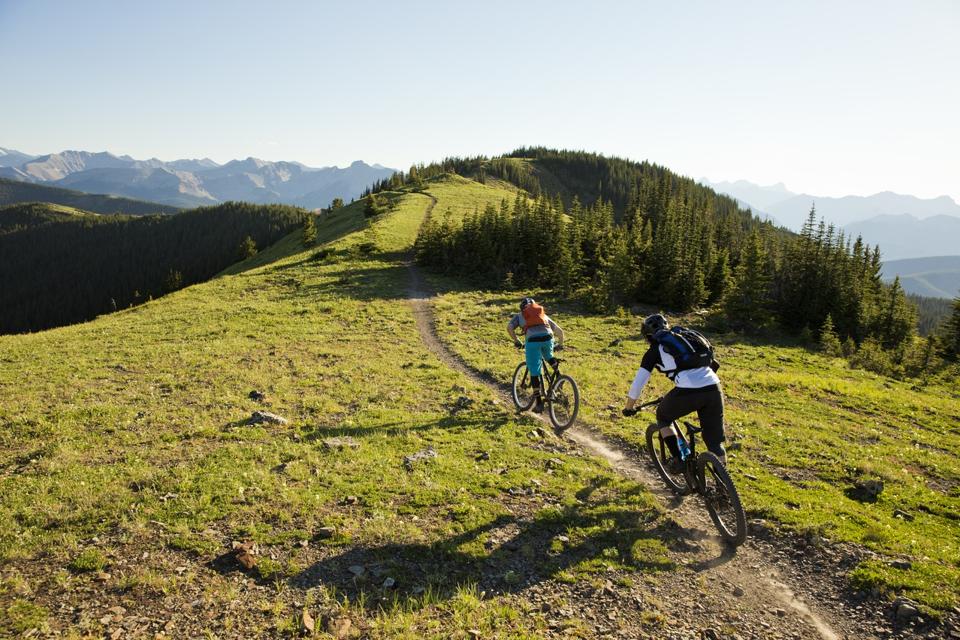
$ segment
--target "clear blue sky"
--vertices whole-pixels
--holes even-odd
[[[0,88],[0,146],[36,154],[72,148],[168,159],[209,156],[218,161],[247,156],[301,161],[312,166],[341,165],[360,159],[400,168],[450,155],[495,154],[528,144],[584,149],[658,162],[692,177],[786,183],[790,189],[821,195],[865,194],[887,189],[927,197],[946,194],[960,200],[960,2],[609,2],[392,2],[92,1],[0,0]]]

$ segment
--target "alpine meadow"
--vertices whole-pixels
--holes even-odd
[[[710,189],[653,163],[536,147],[492,158],[480,156],[416,165],[372,185],[362,197],[315,212],[288,206],[235,203],[155,216],[98,214],[61,204],[12,204],[0,210],[5,329],[0,345],[0,632],[11,637],[634,638],[940,638],[960,630],[960,364],[960,300],[921,338],[916,308],[898,284],[880,280],[880,251],[810,215],[800,234],[776,226]],[[639,331],[644,317],[659,312],[710,337],[724,384],[727,464],[750,524],[746,543],[733,549],[718,536],[700,497],[669,492],[650,464],[644,434],[653,412],[625,418],[619,409],[648,344]],[[558,433],[536,413],[516,411],[507,391],[521,355],[508,341],[505,327],[525,295],[543,304],[565,333],[562,369],[580,385],[579,414],[572,428]],[[644,398],[655,399],[673,385],[655,376]],[[93,291],[118,304],[95,306]]]

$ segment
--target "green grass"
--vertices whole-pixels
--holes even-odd
[[[65,604],[134,602],[143,614],[196,601],[221,609],[242,598],[245,606],[228,617],[254,635],[284,633],[299,614],[299,604],[325,584],[342,585],[335,602],[375,637],[445,637],[451,630],[496,629],[499,637],[535,637],[541,618],[529,615],[521,592],[530,578],[522,572],[508,578],[513,556],[492,540],[507,534],[544,579],[594,572],[601,565],[640,573],[665,568],[660,509],[644,489],[617,476],[603,463],[569,454],[530,435],[537,423],[513,416],[489,390],[446,368],[421,342],[406,296],[409,275],[404,260],[431,200],[424,194],[395,194],[397,209],[370,222],[363,218],[361,202],[317,220],[322,247],[302,249],[298,232],[208,282],[88,323],[34,334],[0,337],[0,608],[16,628],[73,627],[76,633],[103,634],[95,619],[79,623],[44,613]],[[261,561],[248,582],[235,582],[236,569],[227,558],[232,540],[256,540]],[[389,601],[382,600],[382,575],[350,582],[344,568],[355,563],[380,567],[398,582]],[[484,187],[470,190],[458,212],[487,199],[498,202],[507,190]],[[288,418],[289,425],[247,424],[251,411],[264,408]],[[496,580],[503,595],[479,597],[468,587],[484,579]],[[403,457],[431,446],[439,455],[405,470]],[[354,438],[357,448],[328,449],[321,442],[332,436]],[[550,551],[552,539],[565,531],[571,544],[560,553]],[[468,409],[452,415],[448,407],[461,395],[474,400]],[[455,190],[456,178],[430,183],[430,193]],[[247,397],[253,388],[267,394],[266,406]],[[335,536],[315,539],[319,527],[335,527]],[[250,591],[254,582],[270,587],[267,591]],[[208,621],[215,634],[222,622]]]
[[[721,374],[727,399],[728,444],[735,478],[751,516],[768,518],[796,531],[816,530],[835,540],[861,544],[881,554],[881,560],[861,566],[852,576],[855,584],[908,595],[933,608],[946,609],[960,603],[960,400],[954,383],[923,387],[848,368],[842,359],[830,359],[795,346],[755,343],[718,335]],[[602,431],[641,449],[644,431],[652,413],[628,421],[618,415],[646,344],[636,335],[640,317],[592,315],[543,295],[548,310],[567,332],[566,371],[578,378],[583,396],[582,418]],[[439,330],[448,345],[474,367],[507,382],[520,358],[509,342],[504,327],[523,292],[495,293],[452,291],[435,302]],[[862,503],[847,495],[855,480],[881,478],[886,486],[876,503]],[[665,377],[656,374],[644,398],[653,399],[671,387]],[[895,569],[882,559],[911,558],[912,569]]]

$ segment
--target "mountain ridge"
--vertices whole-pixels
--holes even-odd
[[[211,205],[232,200],[246,200],[258,204],[281,203],[316,209],[328,206],[334,198],[351,199],[358,197],[367,186],[392,174],[395,170],[357,160],[345,168],[331,167],[314,168],[295,161],[271,161],[253,157],[232,160],[222,165],[208,158],[175,160],[167,162],[154,158],[138,160],[126,155],[116,155],[106,151],[96,152],[66,150],[61,152],[35,156],[20,155],[26,160],[17,164],[0,165],[0,178],[17,181],[65,187],[86,192],[102,192],[180,207]]]

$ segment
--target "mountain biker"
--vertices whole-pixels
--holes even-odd
[[[710,451],[717,455],[722,463],[726,465],[725,451],[722,443],[725,439],[724,428],[724,401],[716,371],[720,367],[714,359],[709,366],[678,370],[677,363],[658,339],[671,329],[663,314],[654,314],[644,319],[640,330],[651,346],[645,354],[629,391],[623,414],[629,417],[638,413],[634,407],[655,368],[662,372],[675,383],[675,387],[663,397],[656,410],[656,418],[663,439],[672,455],[667,471],[673,474],[681,473],[683,469],[678,442],[679,433],[672,423],[679,418],[695,411],[698,415],[704,441]]]
[[[554,355],[554,334],[557,338],[557,350],[563,349],[564,335],[562,328],[546,315],[545,310],[531,297],[524,297],[520,302],[520,312],[511,317],[506,329],[516,348],[525,348],[526,365],[531,377],[535,400],[534,412],[541,413],[544,407],[543,395],[542,366],[541,357],[553,366],[558,365]],[[525,346],[520,342],[515,333],[518,328],[525,336]]]

